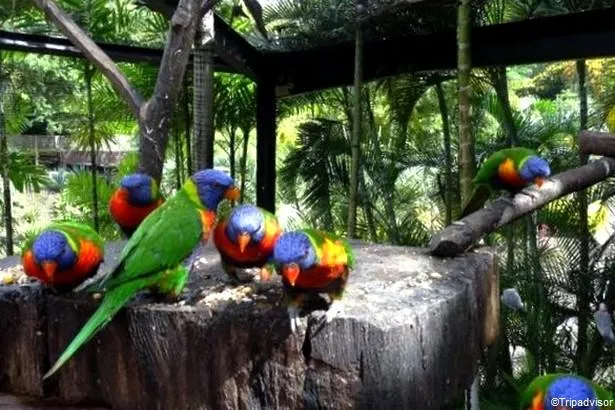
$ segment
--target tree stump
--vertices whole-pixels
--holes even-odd
[[[499,312],[498,282],[495,256],[486,248],[454,258],[440,259],[428,255],[425,249],[385,246],[353,241],[357,262],[348,284],[342,315],[325,325],[323,309],[306,313],[296,335],[291,334],[279,277],[267,283],[252,282],[238,286],[229,283],[219,265],[219,256],[211,245],[201,249],[197,268],[179,302],[172,304],[159,303],[145,293],[119,312],[112,322],[78,352],[57,374],[43,384],[41,377],[97,307],[98,302],[83,294],[56,295],[35,283],[0,287],[0,391],[58,398],[68,404],[91,404],[120,410],[184,409],[355,409],[381,408],[440,409],[471,385],[481,347],[495,339]],[[111,268],[121,244],[108,244],[104,270]]]

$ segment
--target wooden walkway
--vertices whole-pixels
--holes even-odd
[[[68,406],[59,404],[51,399],[47,399],[43,400],[30,397],[16,396],[3,393],[0,393],[0,410],[76,410],[109,410],[101,407]]]

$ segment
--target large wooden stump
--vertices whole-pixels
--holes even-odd
[[[236,286],[229,284],[219,265],[219,257],[211,246],[202,249],[198,266],[181,301],[173,304],[158,303],[145,293],[120,312],[113,321],[70,360],[58,373],[43,385],[40,378],[96,308],[97,302],[87,295],[55,295],[35,284],[0,286],[0,390],[37,396],[56,396],[67,403],[89,403],[116,409],[323,409],[378,408],[439,409],[471,385],[481,347],[494,339],[499,309],[498,286],[495,258],[487,249],[450,259],[429,257],[423,249],[386,246],[354,242],[358,264],[349,281],[343,314],[327,325],[323,320],[323,309],[306,314],[296,335],[291,334],[279,280]],[[106,270],[110,268],[120,246],[108,245]]]

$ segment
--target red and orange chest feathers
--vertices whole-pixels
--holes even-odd
[[[306,288],[321,288],[325,287],[335,280],[346,274],[348,270],[346,265],[334,265],[330,266],[319,265],[306,270],[302,270],[298,276],[294,286]]]
[[[243,263],[257,262],[261,262],[268,259],[272,255],[274,246],[282,231],[280,227],[275,220],[266,220],[265,225],[265,233],[263,239],[257,243],[249,243],[242,253],[240,252],[239,245],[231,241],[226,234],[226,222],[222,221],[216,227],[214,231],[214,242],[217,249],[226,257],[232,260]]]
[[[325,239],[320,248],[320,263],[312,268],[306,270],[302,270],[298,276],[296,282],[296,286],[310,288],[318,288],[326,286],[326,285],[348,273],[348,256],[341,242]]]
[[[114,193],[109,203],[109,211],[115,221],[121,226],[127,228],[136,228],[147,216],[161,205],[165,201],[161,198],[149,205],[145,206],[135,206],[130,204],[128,200],[128,192],[122,189],[118,189]]]
[[[47,284],[65,284],[78,283],[94,275],[103,258],[102,250],[90,241],[83,239],[80,242],[80,248],[76,261],[69,269],[57,270],[52,278],[47,276],[40,265],[35,260],[32,250],[28,250],[23,254],[22,261],[23,267],[25,272],[28,276],[36,278]]]
[[[513,160],[508,158],[500,164],[498,168],[498,176],[502,183],[512,187],[524,187],[528,185],[528,181],[526,181],[521,178]]]

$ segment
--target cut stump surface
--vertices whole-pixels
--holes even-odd
[[[86,294],[56,295],[35,283],[0,287],[0,391],[57,398],[66,403],[87,403],[120,410],[185,409],[369,409],[380,408],[439,409],[471,385],[481,347],[494,338],[499,312],[498,285],[495,258],[487,249],[450,259],[430,257],[424,249],[388,246],[353,242],[357,262],[347,287],[342,315],[325,325],[323,309],[306,313],[296,335],[291,334],[279,277],[268,283],[253,282],[238,286],[230,284],[219,265],[219,257],[212,245],[198,249],[197,268],[179,302],[171,304],[160,303],[145,292],[117,314],[113,321],[76,354],[57,374],[42,384],[41,377],[95,310],[98,302]],[[114,266],[122,243],[108,243],[103,273]],[[20,260],[0,261],[4,269]]]

